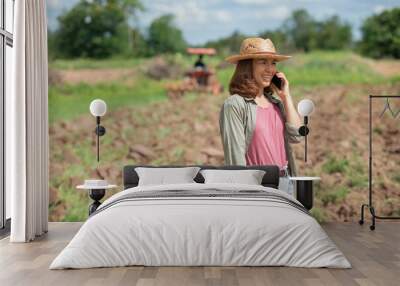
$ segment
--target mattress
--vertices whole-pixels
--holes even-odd
[[[83,225],[74,237],[50,265],[50,269],[109,267],[140,265],[149,266],[276,266],[311,267],[350,268],[350,263],[318,223],[297,200],[283,192],[273,188],[255,185],[233,184],[210,184],[191,183],[183,184],[139,186],[122,191],[107,199]]]

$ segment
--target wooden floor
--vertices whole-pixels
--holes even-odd
[[[377,229],[373,232],[369,230],[368,225],[361,226],[351,223],[342,223],[328,224],[323,226],[329,235],[350,261],[354,268],[348,270],[338,269],[313,269],[282,267],[130,267],[77,270],[48,270],[49,264],[79,229],[82,223],[50,223],[48,234],[34,242],[25,244],[9,243],[8,237],[0,241],[0,285],[4,286],[31,285],[66,285],[70,286],[91,285],[165,285],[169,286],[186,285],[302,285],[400,285],[400,223],[392,222],[378,222]]]

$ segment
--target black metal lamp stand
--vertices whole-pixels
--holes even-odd
[[[380,216],[376,215],[375,209],[373,205],[372,198],[372,99],[377,98],[384,98],[388,100],[388,98],[400,98],[400,95],[392,95],[382,96],[374,95],[370,95],[369,98],[369,197],[368,204],[362,204],[361,209],[361,217],[358,224],[362,225],[364,222],[364,208],[368,208],[371,214],[372,218],[372,223],[369,230],[375,230],[375,225],[376,219],[400,219],[400,217],[396,216],[391,217],[385,216]],[[384,110],[386,110],[386,105]],[[395,117],[393,113],[391,114]]]
[[[106,129],[102,126],[100,124],[100,116],[96,116],[96,126],[95,133],[97,136],[97,155],[97,161],[99,162],[100,153],[99,148],[100,150],[100,146],[99,137],[104,135],[106,133]]]
[[[300,135],[305,137],[305,162],[307,162],[307,136],[309,132],[308,123],[308,116],[304,116],[304,125],[299,128],[299,133]]]

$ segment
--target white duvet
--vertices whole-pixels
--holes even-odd
[[[193,184],[185,184],[142,186],[128,189],[109,198],[99,207],[98,212],[86,221],[71,241],[50,265],[50,269],[103,267],[135,265],[156,266],[280,266],[350,268],[350,263],[327,235],[314,218],[293,205],[300,203],[288,195],[276,189],[254,185],[226,184]],[[207,191],[262,191],[273,195],[272,199],[248,197],[192,197],[188,196],[165,198],[142,198],[130,200],[121,200],[121,198],[147,191],[169,191],[177,190],[207,193]],[[292,204],[283,203],[289,199]]]

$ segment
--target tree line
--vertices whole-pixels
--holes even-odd
[[[54,58],[105,58],[117,55],[141,57],[150,57],[158,54],[184,52],[188,44],[184,38],[182,31],[174,24],[174,18],[172,14],[163,15],[153,20],[144,31],[129,25],[136,19],[138,11],[144,11],[140,0],[80,0],[75,6],[58,17],[58,28],[54,31],[49,31],[49,57]],[[351,25],[343,21],[336,14],[322,21],[317,21],[307,11],[302,9],[293,11],[289,18],[278,28],[273,30],[266,30],[256,35],[264,38],[270,38],[281,52],[293,52],[298,51],[309,52],[315,50],[335,50],[352,49],[366,56],[377,58],[389,57],[400,58],[400,8],[394,8],[371,16],[364,21],[361,28],[362,36],[359,41],[355,41],[352,36]],[[235,30],[230,36],[207,42],[203,46],[216,48],[220,55],[225,55],[237,52],[241,42],[244,38],[255,35],[246,35]]]

